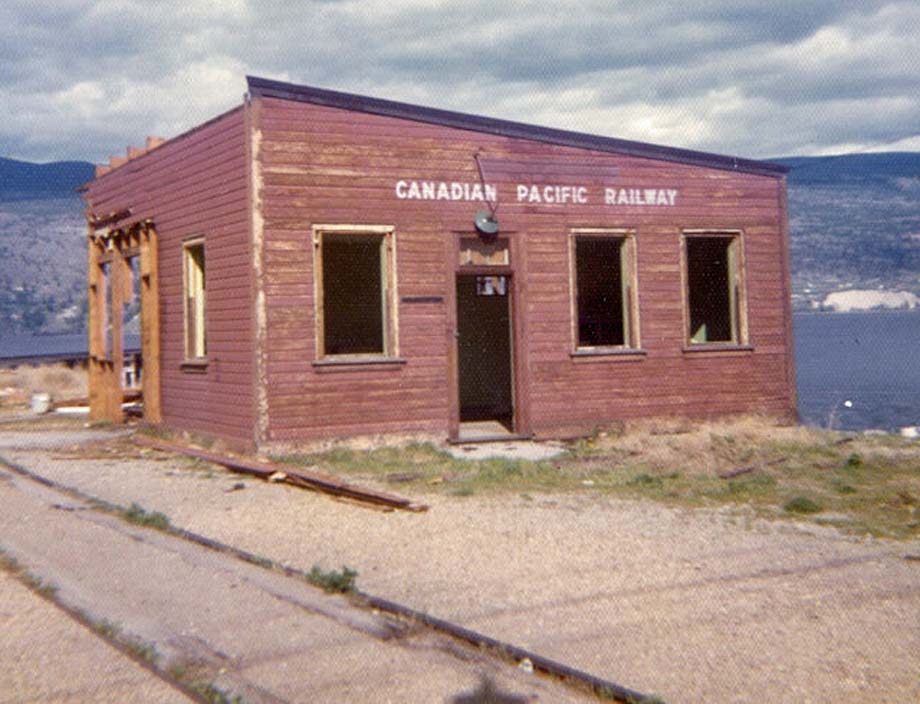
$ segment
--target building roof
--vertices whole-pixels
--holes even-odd
[[[249,96],[283,99],[404,119],[496,135],[580,148],[753,174],[779,177],[789,171],[788,167],[768,162],[588,134],[445,110],[255,77],[247,76]]]
[[[22,364],[34,364],[58,361],[75,361],[88,358],[88,340],[86,334],[54,334],[50,335],[20,335],[0,338],[0,367],[12,367]],[[140,335],[124,334],[124,352],[129,353],[140,352]]]

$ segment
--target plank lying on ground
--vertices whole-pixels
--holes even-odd
[[[271,477],[298,487],[319,491],[361,502],[397,509],[415,512],[422,512],[428,509],[427,505],[414,503],[410,499],[365,488],[343,482],[337,477],[314,470],[293,469],[282,465],[248,459],[227,456],[179,444],[139,436],[135,436],[135,442],[145,447],[182,454],[223,466],[233,471],[257,476],[267,480]]]
[[[51,405],[51,409],[57,409],[62,407],[87,406],[91,403],[88,396],[82,396],[62,399],[53,401]],[[142,392],[139,390],[123,390],[122,403],[134,403],[142,400]]]
[[[784,462],[789,458],[783,457],[753,465],[745,466],[717,474],[720,479],[728,479],[752,472],[757,469],[763,468]]]

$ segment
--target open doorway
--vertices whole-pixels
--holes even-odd
[[[514,432],[514,422],[511,308],[511,277],[506,275],[457,274],[457,325],[460,440],[471,440],[508,435]]]

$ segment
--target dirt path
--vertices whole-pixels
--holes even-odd
[[[10,574],[0,571],[0,702],[7,704],[23,704],[27,702],[66,703],[112,701],[143,704],[188,704],[191,700],[122,653],[116,650],[50,603],[37,595]]]
[[[501,692],[514,693],[518,701],[578,702],[592,699],[559,683],[504,664],[452,640],[353,605],[343,597],[330,596],[299,579],[287,577],[158,531],[132,526],[63,493],[16,476],[0,484],[0,548],[57,591],[55,599],[141,645],[163,670],[228,693],[228,701],[239,693],[248,704],[296,702],[448,702],[478,688],[481,677],[489,677]],[[43,665],[62,679],[55,692],[64,701],[84,699],[85,687],[68,680],[53,657]],[[18,671],[21,702],[43,699],[43,689],[27,672]],[[123,700],[117,691],[95,689],[100,701]],[[4,662],[3,669],[12,668],[16,663]]]
[[[830,528],[788,523],[768,523],[725,511],[677,511],[651,503],[619,501],[585,495],[541,495],[494,498],[418,496],[432,507],[427,514],[378,513],[295,489],[247,480],[180,459],[86,460],[58,457],[49,452],[3,450],[7,456],[61,482],[124,505],[134,502],[169,515],[175,524],[293,565],[356,568],[360,588],[524,647],[641,691],[655,692],[669,702],[899,702],[920,700],[920,562],[904,560],[904,554],[918,552],[918,546],[842,536]]]

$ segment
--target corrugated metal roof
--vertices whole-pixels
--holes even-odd
[[[247,75],[247,80],[250,96],[284,99],[404,119],[491,134],[579,148],[615,153],[692,165],[775,177],[789,172],[787,167],[773,163],[600,136],[421,106],[388,100],[271,80]]]

